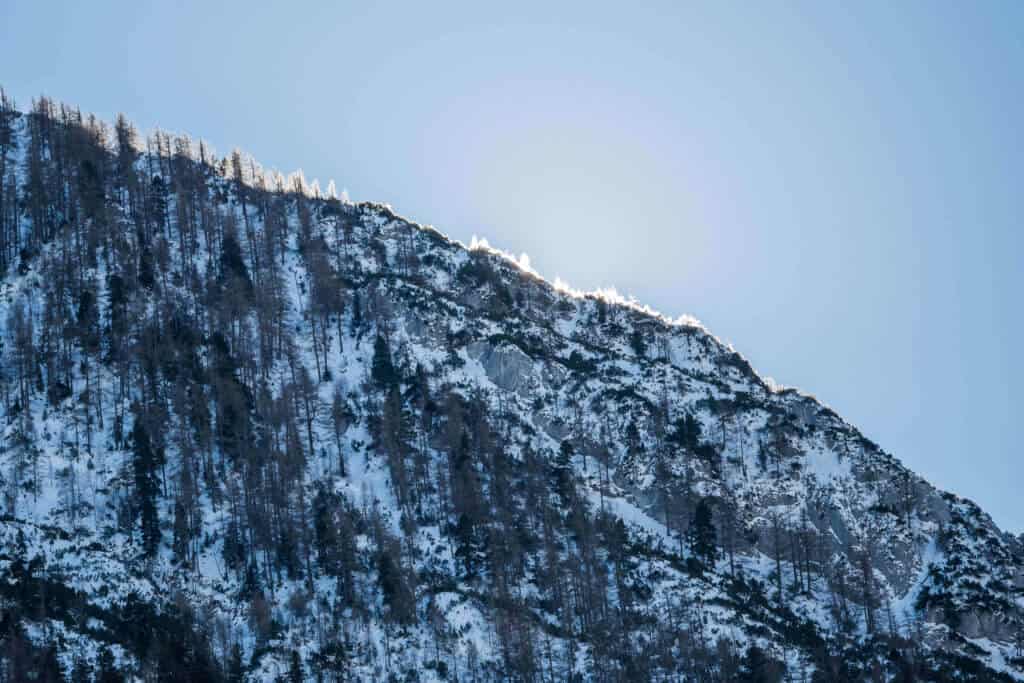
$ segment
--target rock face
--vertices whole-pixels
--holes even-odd
[[[12,680],[91,671],[176,680],[212,679],[451,680],[1023,680],[1024,540],[1005,534],[971,502],[935,489],[810,395],[768,385],[742,357],[693,320],[670,320],[608,295],[563,292],[484,244],[467,247],[379,205],[319,197],[300,182],[253,175],[255,164],[193,155],[186,141],[156,138],[142,155],[119,124],[114,136],[49,103],[28,114],[2,113],[0,154],[11,173],[0,207],[3,343],[0,553],[4,672]]]
[[[488,342],[474,342],[467,345],[467,354],[470,358],[478,361],[483,367],[489,380],[500,389],[525,395],[528,391],[535,366],[534,361],[516,346],[505,343],[496,346]]]

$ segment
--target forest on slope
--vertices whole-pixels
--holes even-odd
[[[612,295],[564,292],[486,245],[464,246],[375,204],[344,201],[295,175],[272,174],[238,151],[219,158],[203,143],[157,131],[143,140],[123,116],[113,126],[42,97],[23,113],[5,95],[0,98],[0,430],[0,680],[373,680],[544,681],[1019,680],[1024,678],[1024,548],[969,501],[935,490],[811,396],[770,386],[740,356],[691,320],[671,321]]]

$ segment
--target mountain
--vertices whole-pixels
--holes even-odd
[[[143,142],[123,117],[113,127],[42,97],[22,113],[5,97],[0,105],[0,492],[0,680],[681,681],[1024,680],[1024,545],[971,502],[933,487],[812,396],[765,381],[739,354],[692,319],[671,320],[608,292],[584,294],[551,284],[508,255],[477,242],[468,247],[377,204],[343,201],[301,178],[270,173],[237,152],[222,159],[187,137],[156,132]]]

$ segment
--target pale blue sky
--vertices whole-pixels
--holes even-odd
[[[1020,421],[1021,385],[1022,199],[1024,174],[1024,2],[760,3],[690,5],[682,3],[505,3],[275,3],[65,3],[0,0],[0,82],[23,103],[43,92],[109,118],[122,110],[145,130],[157,125],[206,138],[223,154],[238,145],[269,165],[336,182],[355,199],[376,199],[465,241],[475,233],[510,251],[529,253],[535,269],[581,288],[612,285],[669,314],[692,313],[748,357],[761,372],[815,394],[936,484],[977,500],[1006,528],[1022,532]]]

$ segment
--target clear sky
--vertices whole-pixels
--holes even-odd
[[[1024,183],[1024,2],[688,3],[454,3],[66,2],[0,0],[0,83],[23,104],[42,92],[110,119],[121,110],[145,130],[158,126],[209,140],[222,154],[240,146],[266,165],[338,182],[354,199],[378,200],[467,242],[474,233],[509,251],[528,253],[536,270],[584,289],[612,285],[670,315],[692,313],[749,358],[759,371],[816,395],[933,483],[977,500],[1007,529],[1024,532],[1020,443],[1024,274],[1022,210]]]

